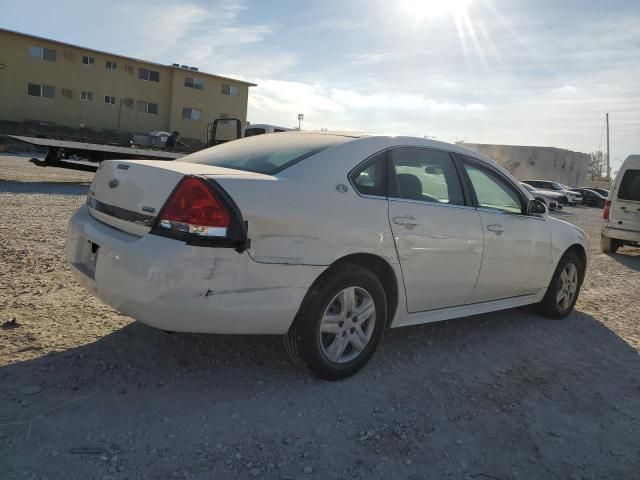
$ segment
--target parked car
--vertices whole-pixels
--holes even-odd
[[[583,187],[594,191],[600,194],[606,198],[607,198],[609,194],[609,190],[597,187]]]
[[[525,182],[521,182],[521,184],[525,189],[529,191],[533,197],[543,203],[551,210],[557,210],[562,209],[561,201],[563,196],[554,192],[545,190],[538,190],[533,187]]]
[[[633,246],[640,246],[640,155],[632,155],[625,160],[614,181],[603,212],[604,224],[601,233],[601,248],[604,253],[615,253],[620,246],[628,245]]]
[[[597,207],[598,208],[604,208],[606,202],[606,198],[599,193],[593,190],[585,188],[573,188],[570,190],[580,193],[582,196],[582,202],[584,205]]]
[[[535,303],[546,316],[562,319],[572,311],[584,277],[589,249],[588,237],[577,227],[548,216],[546,208],[493,160],[457,146],[420,138],[298,132],[249,137],[203,150],[174,161],[104,161],[96,173],[86,203],[70,219],[65,255],[81,282],[104,302],[139,321],[163,330],[228,334],[281,334],[292,359],[322,378],[332,380],[348,377],[363,367],[372,356],[386,329],[479,314]]]
[[[524,182],[538,189],[550,190],[555,192],[560,193],[566,197],[566,201],[565,205],[569,204],[573,205],[577,205],[582,203],[582,198],[580,194],[576,192],[573,192],[558,182],[542,180],[524,180]]]

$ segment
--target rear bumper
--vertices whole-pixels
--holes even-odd
[[[325,267],[298,265],[264,264],[256,262],[245,252],[241,254],[232,249],[189,246],[179,241],[152,235],[140,237],[117,230],[94,219],[83,205],[72,217],[67,232],[66,257],[79,281],[96,296],[120,312],[144,323],[164,330],[207,333],[244,334],[283,334],[288,330],[309,287]],[[91,244],[99,246],[93,266]]]
[[[613,227],[605,226],[602,228],[601,235],[605,237],[628,242],[632,242],[637,244],[640,243],[640,232],[638,231],[628,230],[615,228]]]

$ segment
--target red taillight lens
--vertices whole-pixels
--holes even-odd
[[[205,237],[225,237],[230,221],[229,213],[225,207],[205,180],[195,177],[185,177],[179,183],[163,207],[158,217],[158,226],[167,229],[189,233]]]
[[[603,219],[605,220],[609,220],[610,214],[611,201],[607,200],[603,211]]]

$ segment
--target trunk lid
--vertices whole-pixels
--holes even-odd
[[[91,185],[87,201],[90,213],[97,220],[129,233],[140,236],[147,234],[156,216],[179,181],[186,175],[202,175],[218,177],[253,177],[262,175],[231,169],[194,163],[142,160],[111,160],[102,162]]]

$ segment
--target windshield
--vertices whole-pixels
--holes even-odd
[[[531,192],[535,191],[535,188],[530,185],[526,183],[523,182],[521,183],[524,188],[530,192]]]
[[[182,162],[202,164],[273,175],[299,162],[331,147],[353,140],[351,137],[332,135],[308,134],[291,134],[283,133],[276,135],[260,135],[229,142],[197,152],[182,158]]]
[[[560,184],[556,182],[551,182],[552,188],[555,190],[564,190],[565,188]]]

